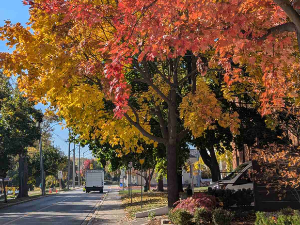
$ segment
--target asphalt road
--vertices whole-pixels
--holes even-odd
[[[96,204],[103,199],[103,194],[95,192],[91,192],[88,194],[84,193],[81,189],[67,192],[62,192],[56,195],[50,196],[2,209],[0,209],[0,225],[33,225],[41,224],[46,225],[50,224],[77,225],[81,225],[91,211],[92,212]]]

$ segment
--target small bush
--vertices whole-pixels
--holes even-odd
[[[195,210],[194,214],[194,218],[196,225],[201,225],[210,224],[212,220],[212,212],[208,210],[205,208],[199,208]]]
[[[254,194],[252,190],[250,189],[241,189],[243,190],[239,190],[234,193],[235,196],[234,197],[236,201],[237,206],[250,206],[251,204],[254,200]]]
[[[257,212],[256,214],[256,218],[255,225],[299,225],[300,223],[300,217],[298,212],[296,211],[286,210],[282,210],[278,213],[273,214],[269,214],[269,215],[263,212]],[[288,213],[293,213],[291,214],[286,214]]]
[[[292,208],[288,207],[289,208],[285,208],[281,209],[279,213],[283,215],[293,215],[294,214],[294,210]]]
[[[183,209],[177,209],[179,210],[172,209],[169,214],[169,218],[174,224],[179,225],[190,225],[194,223],[192,223],[193,215],[191,214],[187,211]]]
[[[255,225],[275,225],[276,223],[274,219],[274,217],[270,217],[266,216],[266,213],[262,212],[257,212],[256,214],[256,218]]]
[[[245,211],[241,209],[240,209],[234,212],[234,218],[238,220],[242,220],[246,218],[252,213],[254,212],[252,211]]]
[[[205,208],[209,210],[212,210],[216,205],[216,200],[214,196],[212,196],[202,193],[198,193],[191,197],[190,197],[186,199],[178,201],[175,203],[176,207],[175,206],[174,210],[183,209],[187,211],[192,214],[194,214],[195,210],[198,208]]]
[[[214,210],[212,215],[213,223],[216,225],[230,225],[233,218],[233,214],[229,211],[225,210],[221,208],[218,208]]]
[[[236,191],[228,189],[213,189],[209,188],[208,191],[209,194],[216,197],[221,203],[223,207],[224,208],[228,208],[234,205],[235,204],[237,204],[237,206],[250,206],[251,204],[254,200],[254,195],[252,190],[250,189],[244,189]]]
[[[234,192],[233,190],[225,189],[209,189],[209,194],[216,197],[217,198],[219,202],[221,202],[223,207],[226,208],[227,208],[235,204],[236,202],[234,196]]]

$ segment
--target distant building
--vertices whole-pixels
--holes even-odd
[[[182,172],[182,182],[183,186],[186,186],[192,183],[193,183],[195,187],[206,186],[211,182],[211,179],[207,178],[203,179],[201,177],[201,170],[193,171],[193,175],[192,177],[191,173],[183,169]],[[199,151],[196,149],[190,149],[190,156],[188,160],[189,164],[193,164],[198,161],[201,156],[200,155]],[[131,182],[134,185],[141,185],[141,180],[140,171],[135,171],[133,167],[132,171],[132,175]],[[156,186],[157,184],[157,175],[155,172],[151,180],[151,186]],[[128,185],[129,179],[128,181],[129,174],[127,170],[125,173],[124,180],[125,186],[129,186]],[[165,187],[167,184],[167,180],[164,176],[163,181]],[[222,163],[224,169],[226,165],[226,163]],[[146,183],[145,179],[143,179],[143,185]]]

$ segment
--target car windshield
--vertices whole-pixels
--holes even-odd
[[[230,180],[236,177],[248,164],[242,164],[240,165],[232,172],[230,174],[221,180]]]

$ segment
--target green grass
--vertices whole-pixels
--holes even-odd
[[[194,190],[194,192],[206,192],[208,189],[208,187],[195,187]]]
[[[134,218],[136,213],[139,212],[148,210],[161,207],[167,206],[167,194],[166,192],[160,193],[162,192],[143,192],[143,207],[141,207],[141,197],[140,190],[133,190],[132,203],[131,202],[131,198],[128,194],[128,192],[124,192],[127,194],[122,194],[120,193],[122,197],[122,207],[124,208],[127,213],[127,215],[130,219]]]
[[[129,195],[129,191],[127,190],[122,190],[118,193],[121,195]],[[135,193],[139,193],[140,195],[141,191],[139,188],[139,190],[135,189],[133,189],[132,191],[133,195]]]

